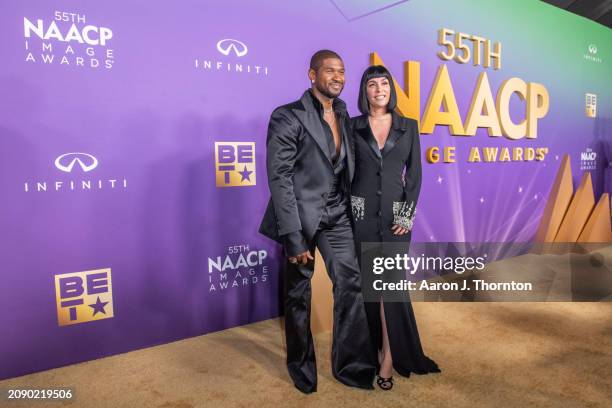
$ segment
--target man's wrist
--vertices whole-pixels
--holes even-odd
[[[289,233],[282,236],[283,247],[286,255],[289,257],[294,257],[308,251],[308,246],[306,241],[301,231],[295,231],[290,233]]]

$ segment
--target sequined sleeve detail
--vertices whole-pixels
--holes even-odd
[[[409,202],[393,202],[393,217],[394,215],[393,223],[410,230],[413,228],[413,223],[416,212],[416,209],[413,201]]]
[[[353,217],[355,221],[363,220],[365,213],[365,197],[351,196],[351,204]]]

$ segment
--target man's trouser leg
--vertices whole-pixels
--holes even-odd
[[[285,276],[285,330],[287,353],[287,365],[289,373],[295,385],[301,392],[308,393],[316,391],[317,379],[317,373],[314,347],[310,325],[311,301],[311,277],[314,271],[314,261],[304,265],[291,264],[286,259]]]
[[[332,371],[335,378],[346,385],[369,389],[373,388],[375,370],[363,298],[361,290],[360,273],[350,221],[346,214],[342,214],[335,223],[322,229],[316,238],[316,244],[325,262],[328,273],[333,285],[334,305],[334,314],[332,356]]]

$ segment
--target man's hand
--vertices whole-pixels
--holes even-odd
[[[311,255],[309,251],[306,251],[294,257],[290,257],[288,258],[290,263],[295,264],[299,264],[304,265],[310,260],[314,260],[313,256]]]

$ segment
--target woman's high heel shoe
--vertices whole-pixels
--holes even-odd
[[[381,377],[380,375],[377,375],[377,385],[383,390],[388,391],[386,390],[391,390],[393,387],[393,378],[392,376],[388,378]]]

